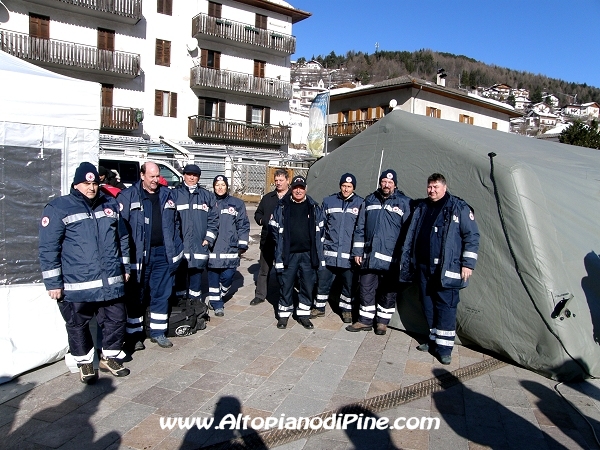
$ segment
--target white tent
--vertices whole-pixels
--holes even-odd
[[[0,384],[25,371],[62,358],[68,348],[64,323],[55,302],[49,299],[42,282],[37,253],[38,241],[38,221],[45,203],[68,192],[76,168],[81,161],[97,162],[99,137],[101,92],[99,84],[74,79],[51,72],[4,53],[0,52],[0,184],[0,340]]]

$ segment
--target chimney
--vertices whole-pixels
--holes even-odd
[[[437,75],[436,84],[440,86],[444,86],[445,88],[445,79],[447,75],[445,72],[445,69],[441,68],[440,67],[437,71]]]

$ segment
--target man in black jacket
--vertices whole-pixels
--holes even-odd
[[[288,172],[284,169],[277,169],[274,173],[274,178],[275,190],[263,196],[255,212],[254,217],[256,223],[262,227],[260,245],[261,252],[259,261],[260,267],[256,283],[255,297],[250,303],[250,305],[256,305],[265,301],[267,294],[269,278],[269,274],[273,265],[274,258],[275,244],[271,237],[269,237],[269,222],[274,211],[279,202],[289,192],[289,183]]]

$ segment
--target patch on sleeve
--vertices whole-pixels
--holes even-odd
[[[109,208],[105,208],[104,211],[105,215],[108,217],[112,217],[114,213],[114,211],[113,210]]]
[[[45,216],[41,219],[41,223],[42,227],[47,227],[50,221],[48,217],[46,216]]]

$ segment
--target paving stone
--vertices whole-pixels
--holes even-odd
[[[157,408],[161,407],[164,404],[169,401],[178,394],[178,391],[167,389],[162,388],[157,386],[154,386],[149,389],[143,392],[131,400],[133,402]]]
[[[107,450],[115,445],[120,446],[121,444],[121,435],[116,431],[102,427],[96,426],[82,429],[78,435],[58,447],[59,450],[79,450],[83,449],[90,450]]]
[[[299,382],[296,383],[291,393],[299,395],[305,395],[320,399],[324,398],[329,399],[334,393],[347,368],[343,366],[316,361],[306,372]]]
[[[372,364],[366,364],[359,362],[353,361],[348,367],[344,375],[344,379],[352,379],[352,380],[369,382],[373,381],[373,377],[376,371],[377,367]]]
[[[318,359],[320,361],[332,364],[347,366],[354,358],[357,350],[360,346],[358,342],[349,341],[351,342],[336,339],[332,339]]]
[[[219,363],[216,361],[212,361],[197,357],[186,364],[180,368],[183,370],[193,372],[201,375],[206,373],[210,371],[210,370]]]
[[[171,430],[163,430],[160,426],[160,416],[153,414],[144,419],[144,420],[127,432],[121,437],[121,445],[132,447],[138,449],[145,449],[154,447],[158,444],[170,434]]]
[[[118,409],[112,414],[99,421],[99,426],[114,430],[120,433],[123,433],[134,427],[148,416],[156,411],[156,408],[131,402],[128,402]]]
[[[496,401],[500,403],[504,406],[511,406],[518,407],[527,408],[531,407],[526,395],[520,390],[504,389],[494,389],[494,393]]]
[[[292,357],[307,359],[313,361],[319,358],[324,348],[305,345],[301,345],[292,353]]]
[[[367,393],[367,398],[371,398],[391,392],[400,389],[401,385],[398,383],[394,383],[383,381],[378,380],[374,380],[371,384]]]
[[[214,392],[194,388],[190,387],[173,397],[169,402],[164,404],[154,412],[160,416],[170,416],[185,417],[189,416],[201,406],[208,401],[214,396]]]
[[[197,381],[189,387],[193,388],[208,391],[215,393],[219,391],[231,381],[234,377],[233,375],[214,372],[210,371],[197,380]]]
[[[183,370],[179,370],[161,381],[155,386],[157,387],[167,389],[180,392],[194,383],[200,378],[201,378],[202,374],[194,373],[187,371]]]
[[[241,372],[234,378],[230,382],[230,384],[237,385],[245,386],[253,388],[257,388],[265,382],[267,378],[262,376]]]
[[[355,398],[361,399],[365,399],[371,383],[358,381],[354,380],[342,379],[339,383],[335,392],[335,395],[337,395]]]
[[[269,376],[282,364],[284,360],[276,357],[270,356],[260,356],[255,360],[251,363],[246,366],[244,370],[245,372],[261,376]]]
[[[294,386],[291,384],[286,384],[276,383],[268,380],[259,387],[256,390],[252,395],[245,403],[246,406],[261,410],[273,412],[290,393]]]
[[[305,395],[290,393],[280,404],[274,411],[273,416],[278,416],[281,414],[298,418],[301,417],[309,417],[320,413],[324,411],[329,399],[318,399],[309,397]]]

